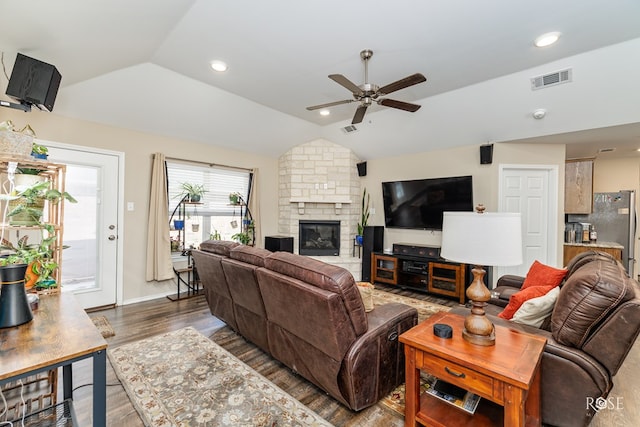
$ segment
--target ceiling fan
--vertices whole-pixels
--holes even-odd
[[[374,84],[368,83],[368,61],[373,55],[373,51],[367,49],[360,52],[360,56],[364,62],[365,68],[365,83],[359,86],[355,84],[341,74],[332,74],[327,76],[334,81],[352,92],[353,99],[349,99],[338,101],[307,107],[310,111],[358,101],[360,104],[357,109],[352,120],[352,124],[361,123],[368,107],[374,102],[380,105],[411,112],[417,111],[421,106],[419,105],[381,97],[413,85],[421,83],[426,81],[426,77],[419,73],[414,74],[384,86],[380,87]]]

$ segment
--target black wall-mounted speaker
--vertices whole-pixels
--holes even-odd
[[[362,177],[367,175],[367,165],[366,160],[365,162],[357,163],[358,176]]]
[[[480,164],[491,164],[492,162],[493,150],[493,144],[488,144],[484,145],[480,145]]]
[[[34,105],[41,109],[52,111],[61,80],[61,76],[55,66],[29,57],[22,54],[18,53],[16,59],[7,87],[6,94],[21,103],[25,104]]]

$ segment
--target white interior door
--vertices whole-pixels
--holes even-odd
[[[494,276],[494,280],[505,274],[512,274],[525,276],[531,265],[536,260],[547,265],[555,265],[557,258],[556,244],[557,240],[557,188],[558,184],[557,167],[552,166],[517,165],[515,166],[500,166],[500,181],[499,210],[503,212],[521,213],[522,217],[523,265],[511,267],[497,267]]]
[[[64,228],[63,243],[67,248],[62,251],[62,291],[73,291],[84,309],[118,304],[118,295],[122,293],[119,284],[122,276],[121,269],[120,245],[118,238],[120,187],[121,154],[101,151],[86,147],[80,147],[44,142],[49,148],[49,161],[67,164],[65,188],[79,203],[65,203],[63,223]]]

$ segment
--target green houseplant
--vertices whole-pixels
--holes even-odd
[[[364,187],[361,203],[361,218],[357,225],[357,231],[356,240],[359,245],[362,245],[362,238],[365,226],[367,226],[370,213],[369,209],[370,203],[370,195]]]
[[[34,181],[31,185],[17,193],[15,198],[9,201],[9,207],[10,211],[7,215],[10,220],[10,225],[19,225],[30,226],[39,225],[42,217],[45,200],[51,203],[57,203],[63,198],[72,203],[78,202],[68,193],[52,189],[50,181]]]
[[[11,265],[25,264],[27,267],[25,274],[25,287],[28,289],[34,286],[39,289],[54,287],[56,284],[52,277],[53,272],[59,267],[53,258],[53,247],[57,238],[54,226],[50,224],[40,224],[42,228],[42,237],[38,244],[28,244],[28,236],[23,236],[15,245],[3,238],[0,244],[0,249],[9,253],[0,258],[0,267]]]
[[[241,196],[239,193],[235,192],[229,194],[229,201],[231,205],[239,205],[241,202]]]
[[[247,232],[240,232],[231,236],[232,239],[242,244],[247,245],[249,244],[251,240],[251,235]]]
[[[48,148],[33,141],[31,156],[37,159],[42,159],[46,160],[48,157]]]
[[[184,182],[179,185],[182,190],[179,196],[183,199],[186,195],[188,202],[200,202],[207,190],[205,188],[203,184],[195,184]]]

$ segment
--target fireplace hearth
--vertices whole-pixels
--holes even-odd
[[[298,252],[300,255],[321,256],[339,256],[340,250],[340,221],[324,220],[299,220],[299,245]]]

